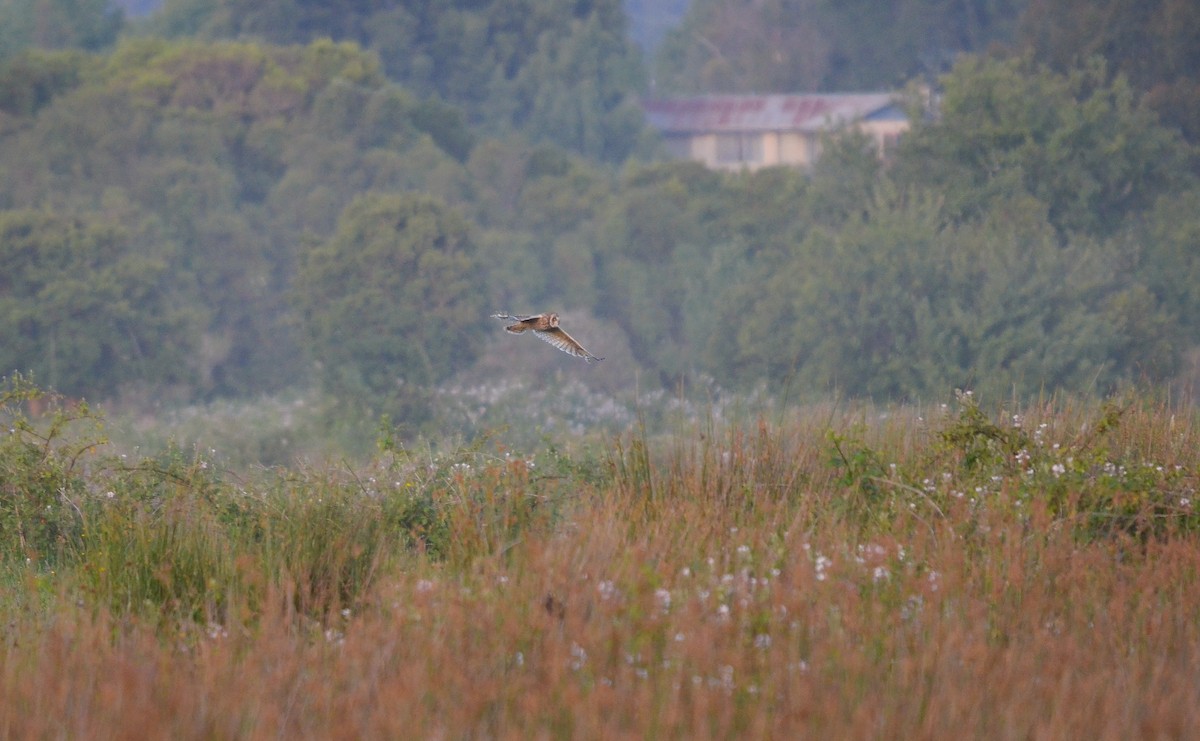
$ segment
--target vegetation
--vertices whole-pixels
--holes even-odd
[[[0,283],[5,291],[0,296],[0,335],[6,339],[0,352],[0,367],[18,367],[24,362],[43,370],[47,381],[55,387],[112,396],[121,384],[153,383],[164,384],[192,382],[194,370],[187,365],[196,357],[196,339],[204,322],[204,313],[181,310],[194,286],[185,278],[180,281],[170,268],[178,262],[174,244],[159,242],[156,229],[121,224],[115,218],[92,214],[86,219],[30,210],[0,212]]]
[[[463,218],[439,202],[424,196],[364,196],[347,206],[329,243],[308,252],[297,280],[297,301],[313,353],[321,359],[322,378],[329,391],[347,393],[363,400],[378,399],[387,407],[390,398],[404,397],[410,402],[457,363],[468,362],[478,353],[482,333],[475,319],[485,311],[478,258]],[[417,409],[408,408],[404,419],[413,420],[422,416]]]
[[[959,53],[984,53],[991,44],[1010,40],[1027,0],[966,1],[944,0],[893,0],[889,2],[836,2],[829,0],[767,0],[755,4],[753,12],[736,0],[693,0],[681,25],[667,35],[657,59],[657,78],[667,90],[683,92],[768,92],[893,89],[918,76],[934,76],[944,71]]]
[[[621,161],[636,144],[641,115],[633,96],[642,83],[639,59],[626,34],[626,21],[618,0],[589,0],[582,2],[540,2],[536,0],[490,0],[468,3],[407,1],[387,3],[341,2],[218,2],[214,0],[166,0],[160,13],[150,21],[149,30],[167,35],[214,39],[255,37],[276,44],[306,44],[324,38],[353,42],[376,50],[387,75],[421,97],[431,97],[462,108],[473,123],[487,122],[492,127],[524,129],[553,142],[598,158]]]
[[[114,3],[104,0],[3,0],[0,4],[0,60],[32,47],[47,49],[77,48],[96,51],[111,45],[117,38],[124,24],[123,14]]]
[[[639,427],[607,439],[570,437],[525,451],[495,438],[464,447],[411,449],[385,433],[369,461],[234,472],[207,451],[175,448],[144,456],[115,454],[99,437],[95,413],[51,399],[37,418],[25,413],[48,400],[23,378],[12,381],[0,401],[6,429],[0,448],[4,643],[0,644],[1,722],[14,735],[155,733],[180,738],[421,734],[520,736],[788,736],[803,732],[947,737],[1078,733],[1169,734],[1195,725],[1194,652],[1200,643],[1195,492],[1200,479],[1196,410],[1129,396],[1104,405],[1064,400],[989,411],[970,393],[934,408],[814,407],[678,418],[663,432]]]
[[[1028,398],[1046,389],[1108,394],[1134,383],[1188,381],[1198,336],[1195,234],[1200,232],[1196,149],[1150,105],[1151,69],[1123,75],[1126,57],[1048,60],[1035,43],[1021,54],[964,55],[936,81],[932,100],[912,95],[914,128],[884,163],[852,134],[830,141],[816,170],[713,173],[691,163],[659,161],[632,101],[644,89],[618,4],[545,2],[399,5],[188,2],[136,21],[113,20],[124,33],[96,42],[70,41],[100,21],[91,2],[62,17],[41,10],[38,28],[66,41],[25,39],[0,59],[0,295],[0,368],[28,372],[67,396],[150,405],[323,392],[344,396],[348,417],[389,415],[409,437],[442,433],[434,399],[490,374],[487,312],[554,308],[595,333],[621,365],[586,375],[591,391],[646,382],[648,390],[715,384],[727,390],[798,388],[808,400],[832,394],[887,401],[939,398],[956,386]],[[1025,3],[960,14],[922,0],[884,5],[860,23],[858,7],[811,3],[802,14],[767,5],[746,23],[723,23],[738,8],[714,0],[694,3],[658,58],[695,72],[678,44],[706,38],[754,89],[805,88],[798,81],[772,80],[773,59],[791,55],[754,35],[802,25],[775,40],[790,44],[812,32],[830,41],[819,86],[857,87],[873,68],[918,74],[906,27],[929,16],[942,48],[979,50],[991,40],[1016,39]],[[861,36],[886,58],[873,61],[844,44]],[[729,47],[711,26],[751,36]],[[569,366],[529,363],[517,371],[559,372]]]
[[[1110,74],[1127,78],[1134,89],[1143,94],[1145,102],[1169,125],[1178,129],[1194,144],[1200,141],[1200,42],[1190,30],[1200,23],[1200,9],[1185,0],[1156,0],[1146,3],[1129,0],[1109,0],[1095,5],[1075,0],[1029,0],[1027,9],[1020,18],[1019,43],[1035,52],[1037,57],[1058,71],[1066,71],[1085,65],[1094,57],[1106,60]],[[1143,54],[1145,48],[1154,48],[1160,52],[1152,56]]]
[[[1200,198],[1194,4],[1172,0],[850,3],[711,0],[629,5],[642,24],[682,18],[677,31],[638,29],[654,60],[638,55],[618,0],[363,2],[169,0],[144,20],[129,20],[97,0],[0,0],[0,376],[0,726],[8,737],[222,737],[1180,737],[1200,724],[1194,684],[1200,638],[1200,416],[1190,402],[1200,348]],[[908,86],[913,128],[884,161],[855,133],[829,138],[814,169],[723,173],[663,159],[634,102],[648,91],[863,89]],[[510,341],[487,313],[555,309],[606,362],[586,366],[545,346]]]

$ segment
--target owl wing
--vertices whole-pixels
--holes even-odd
[[[567,333],[560,328],[555,328],[544,330],[536,330],[534,335],[560,350],[576,357],[581,357],[590,362],[594,360],[599,361],[604,359],[593,355],[585,349]]]
[[[494,318],[505,320],[515,320],[517,323],[504,327],[508,333],[519,334],[530,329],[534,329],[536,324],[544,315],[511,315],[507,313],[497,313],[490,316]]]

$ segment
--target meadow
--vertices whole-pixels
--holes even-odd
[[[832,403],[688,404],[668,397],[597,424],[536,436],[505,429],[438,442],[404,443],[381,426],[371,453],[296,455],[287,463],[251,466],[201,442],[128,445],[136,430],[83,405],[51,405],[36,417],[27,413],[38,390],[17,379],[0,396],[6,434],[0,444],[0,735],[6,738],[433,738],[1186,738],[1200,726],[1200,450],[1196,409],[1187,401],[1137,393],[1104,401],[1056,398],[1018,406],[976,399],[969,393],[922,407]],[[281,426],[303,412],[298,402],[271,402],[258,410]],[[239,438],[232,445],[255,455],[271,449]]]

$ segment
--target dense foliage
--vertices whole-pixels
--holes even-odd
[[[138,386],[146,395],[196,399],[273,392],[317,382],[413,425],[425,418],[432,392],[482,360],[490,310],[559,310],[619,336],[629,355],[608,382],[710,380],[730,389],[767,385],[881,398],[937,398],[953,387],[992,387],[1023,395],[1051,387],[1105,392],[1131,381],[1172,379],[1198,343],[1200,198],[1195,149],[1149,105],[1147,69],[1125,75],[1122,59],[1046,64],[1037,48],[1022,55],[966,55],[938,80],[933,98],[912,97],[914,128],[885,163],[852,134],[828,142],[817,168],[717,174],[695,164],[655,160],[632,100],[640,92],[641,68],[617,3],[492,2],[367,5],[178,1],[110,42],[23,40],[0,55],[0,360],[73,395],[111,398]],[[915,19],[938,16],[933,48],[974,49],[1015,35],[1019,9],[1003,3],[913,3],[868,18],[880,28],[874,63],[846,46],[849,5],[768,6],[754,19],[819,19],[833,48],[812,85],[891,84],[866,69],[919,73],[917,49],[895,45]],[[802,79],[775,80],[750,54],[775,51],[750,39],[737,59],[745,86],[804,88]],[[695,37],[730,11],[727,3],[696,2],[680,29]],[[668,39],[659,58],[698,71]],[[1176,68],[1191,69],[1183,49]]]
[[[1034,50],[1039,58],[1060,72],[1066,72],[1100,56],[1107,61],[1111,74],[1125,76],[1166,123],[1181,130],[1192,143],[1200,143],[1200,34],[1195,33],[1200,24],[1200,4],[1187,0],[1028,0],[1028,10],[1021,16],[1018,38],[1022,44]]]
[[[546,2],[542,0],[486,0],[482,2],[321,2],[309,0],[267,1],[166,0],[162,12],[150,21],[150,29],[172,36],[195,36],[208,39],[253,37],[277,44],[309,43],[324,37],[355,42],[378,51],[385,73],[421,97],[433,96],[462,108],[472,121],[503,129],[518,128],[601,159],[622,160],[636,144],[642,118],[634,97],[642,81],[640,60],[627,35],[627,23],[618,0],[586,0],[578,2]]]
[[[122,29],[124,21],[123,13],[109,0],[0,0],[0,60],[31,47],[50,49],[77,48],[91,50],[99,50],[113,43]]]
[[[307,254],[297,279],[296,298],[311,349],[320,362],[322,378],[332,391],[385,400],[396,396],[411,401],[417,389],[425,389],[477,355],[482,333],[477,317],[485,311],[477,252],[463,218],[434,199],[413,195],[367,195],[348,205],[331,240]],[[409,408],[407,417],[417,416]]]
[[[656,78],[665,90],[677,92],[770,92],[893,89],[915,76],[932,76],[944,70],[959,52],[983,53],[991,44],[1009,40],[1027,0],[893,0],[889,2],[830,0],[693,0],[682,24],[667,35],[657,60]]]
[[[38,368],[47,382],[72,392],[111,395],[123,384],[153,383],[163,385],[194,382],[199,349],[197,340],[205,315],[192,296],[195,287],[180,278],[177,248],[153,229],[118,223],[115,218],[98,215],[75,217],[31,210],[0,211],[0,333],[0,367],[19,368],[24,362]]]

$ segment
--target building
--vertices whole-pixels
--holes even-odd
[[[821,134],[851,125],[873,138],[882,157],[909,125],[905,111],[895,95],[889,93],[835,94],[708,95],[704,96],[643,100],[642,105],[649,124],[660,132],[670,153],[676,157],[701,161],[710,167],[722,169],[753,169],[776,165],[810,166],[819,157]]]

